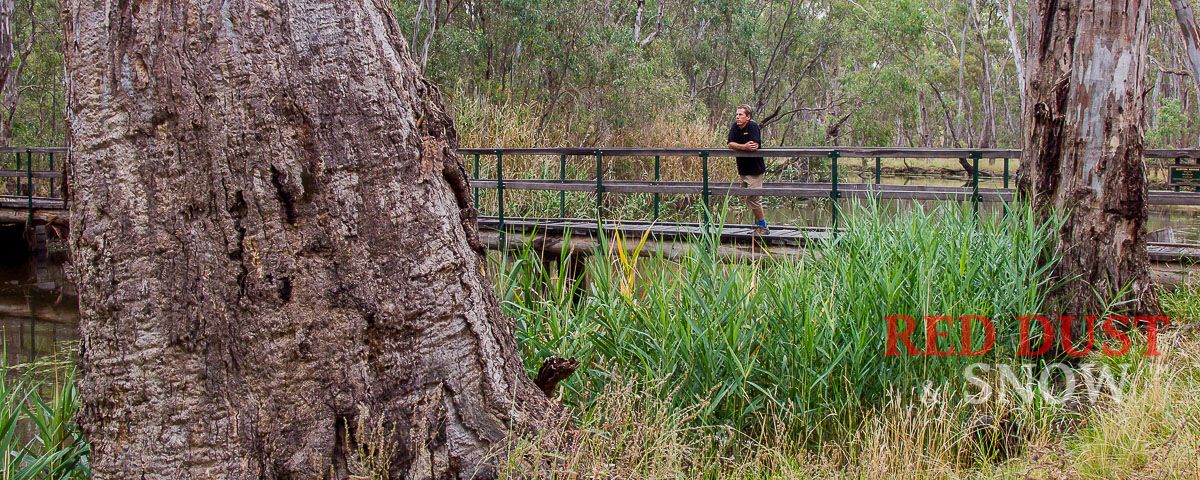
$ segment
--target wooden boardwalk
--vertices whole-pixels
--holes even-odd
[[[903,158],[966,159],[975,154],[982,159],[1021,159],[1022,150],[994,148],[983,149],[920,147],[811,146],[789,147],[770,147],[751,152],[738,151],[727,148],[582,148],[577,147],[557,148],[461,148],[457,151],[462,155],[493,155],[498,152],[504,155],[569,156],[588,156],[599,155],[607,157],[658,156],[685,157],[706,156],[715,158],[744,157],[758,157],[781,158],[806,157],[811,158],[828,157],[835,152],[842,158]],[[1165,159],[1186,158],[1191,159],[1200,158],[1200,149],[1146,149],[1143,157]]]
[[[824,227],[771,226],[770,235],[760,236],[753,233],[752,225],[728,224],[720,227],[712,226],[707,231],[701,223],[678,223],[623,220],[605,220],[602,225],[593,219],[561,218],[505,218],[504,229],[505,233],[563,235],[569,231],[573,236],[595,237],[601,229],[609,236],[618,232],[626,239],[639,239],[648,229],[653,239],[661,241],[684,241],[697,238],[705,234],[719,236],[722,244],[750,244],[756,240],[762,245],[802,247],[809,242],[829,239],[832,234],[831,229]],[[1148,248],[1151,260],[1158,262],[1190,262],[1200,264],[1200,244],[1165,242],[1148,242]],[[40,222],[66,223],[66,206],[62,199],[35,197],[33,201],[35,219]],[[0,221],[22,222],[27,219],[29,201],[26,197],[3,195],[0,199]],[[499,231],[499,218],[491,216],[479,217],[478,223],[481,230]]]
[[[863,199],[872,198],[907,200],[945,200],[970,201],[973,191],[971,187],[874,184],[865,183],[838,183],[838,197]],[[748,189],[726,182],[708,184],[709,194],[741,196],[754,194],[766,197],[829,198],[833,184],[822,182],[768,182],[760,189]],[[603,186],[603,192],[611,193],[703,194],[705,188],[702,182],[675,181],[643,181],[605,180]],[[504,190],[595,192],[597,184],[592,180],[504,179],[503,184]],[[1200,193],[1151,190],[1148,194],[1147,204],[1154,205],[1200,206]],[[984,202],[1013,202],[1014,189],[992,188],[979,188],[979,199]],[[495,179],[470,180],[472,188],[495,190],[498,183]]]
[[[60,198],[35,197],[32,199],[33,211],[29,210],[30,201],[28,197],[22,196],[0,195],[0,222],[22,223],[28,221],[31,214],[36,222],[44,223],[67,224],[67,207],[64,201]]]
[[[624,239],[636,242],[649,230],[651,239],[662,241],[686,241],[699,238],[706,235],[705,227],[698,223],[674,223],[606,220],[601,226],[596,220],[580,219],[513,219],[505,218],[503,231],[510,233],[564,236],[568,234],[594,238],[602,229],[610,238],[619,232]],[[831,229],[815,227],[772,226],[769,235],[761,236],[753,234],[752,225],[730,224],[722,227],[711,226],[707,234],[720,237],[722,243],[750,243],[756,240],[769,245],[802,246],[811,241],[825,240],[831,238]],[[498,217],[482,217],[477,221],[481,230],[499,231]]]
[[[587,219],[529,218],[505,218],[503,228],[504,233],[511,234],[553,236],[561,238],[578,236],[590,238],[598,235],[602,231],[610,238],[619,232],[626,241],[635,243],[649,230],[651,239],[662,242],[677,242],[700,238],[706,231],[700,223],[677,223],[605,220],[603,223]],[[784,226],[771,226],[769,235],[760,236],[753,233],[752,225],[738,224],[729,224],[719,227],[713,225],[707,234],[719,238],[722,244],[747,245],[755,243],[771,246],[795,247],[802,248],[810,242],[827,240],[832,237],[832,230],[828,228]],[[1149,242],[1147,247],[1151,262],[1200,265],[1200,244]],[[481,231],[500,232],[499,218],[490,216],[477,219]]]

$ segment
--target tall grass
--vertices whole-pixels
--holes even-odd
[[[960,385],[964,365],[980,361],[1009,362],[1017,348],[1016,316],[1037,313],[1049,288],[1044,275],[1049,266],[1040,262],[1053,241],[1053,224],[1038,222],[1027,208],[1012,208],[1008,217],[975,217],[968,209],[950,203],[893,214],[868,203],[846,213],[847,229],[830,242],[815,242],[807,255],[764,262],[721,262],[702,240],[683,258],[669,259],[654,251],[631,272],[628,259],[615,253],[624,239],[610,239],[611,252],[589,258],[586,281],[571,282],[563,270],[550,269],[529,249],[500,265],[503,272],[498,281],[505,311],[517,320],[519,340],[529,366],[550,355],[579,357],[586,367],[566,386],[565,400],[577,403],[594,402],[616,370],[636,379],[658,379],[671,386],[666,394],[678,409],[701,405],[695,415],[699,423],[751,429],[770,416],[783,416],[814,442],[843,435],[861,426],[861,411],[883,405],[899,395],[916,395],[931,382],[937,387]],[[983,315],[995,320],[998,346],[985,357],[884,357],[888,315],[907,315],[917,319],[927,315]],[[942,349],[959,343],[958,329],[943,325]],[[923,348],[923,335],[915,333],[913,343]],[[982,343],[982,331],[974,331],[975,345]],[[585,290],[576,303],[577,287]]]
[[[79,407],[74,381],[74,367],[72,362],[52,358],[18,366],[8,366],[0,355],[0,452],[5,456],[0,467],[0,480],[47,479],[85,479],[91,477],[88,459],[89,448],[73,418]],[[23,370],[15,376],[9,376],[19,369]]]
[[[1194,399],[1200,392],[1200,337],[1171,334],[1164,336],[1164,354],[1137,369],[1122,402],[1105,402],[1082,414],[1079,430],[1065,432],[1047,425],[1032,424],[1021,440],[1025,452],[1015,457],[991,457],[977,453],[988,444],[987,438],[974,435],[958,408],[945,403],[931,405],[895,400],[863,414],[863,428],[810,449],[771,429],[764,435],[750,436],[725,426],[696,425],[693,409],[678,410],[662,392],[671,390],[667,382],[624,379],[609,383],[599,395],[603,400],[579,408],[572,430],[548,429],[544,436],[519,441],[502,467],[502,478],[588,479],[597,478],[691,479],[877,479],[882,478],[937,479],[953,478],[1070,479],[1151,478],[1200,479],[1200,411]],[[771,421],[784,424],[792,419],[776,415]]]

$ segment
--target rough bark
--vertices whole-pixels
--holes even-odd
[[[1065,283],[1050,306],[1065,314],[1102,314],[1103,303],[1097,297],[1112,299],[1123,286],[1131,288],[1119,310],[1128,313],[1157,313],[1157,300],[1149,278],[1145,233],[1147,188],[1143,158],[1143,85],[1146,68],[1147,28],[1150,0],[1085,2],[1076,0],[1033,0],[1029,9],[1026,101],[1024,128],[1025,146],[1018,181],[1020,192],[1046,216],[1053,210],[1067,213],[1055,252],[1061,259],[1053,274]]]
[[[356,425],[382,423],[384,442],[396,442],[387,477],[412,479],[488,477],[507,433],[535,428],[557,410],[530,380],[518,356],[511,322],[503,317],[487,278],[454,129],[437,89],[417,74],[388,1],[250,0],[149,2],[64,1],[70,137],[71,245],[82,315],[79,386],[84,406],[79,420],[91,443],[96,479],[277,478],[346,478],[355,472]]]
[[[542,391],[548,397],[553,397],[555,388],[559,383],[572,375],[581,364],[576,358],[565,359],[558,357],[550,357],[544,361],[538,372],[534,382]]]
[[[1200,25],[1198,25],[1190,5],[1187,0],[1170,0],[1172,4],[1185,46],[1193,84],[1198,98],[1200,98]]]

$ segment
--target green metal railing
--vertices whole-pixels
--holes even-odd
[[[837,233],[840,206],[839,201],[840,195],[839,191],[838,168],[838,160],[841,155],[839,150],[834,150],[828,153],[831,163],[831,181],[832,183],[829,197],[831,202],[832,228],[833,232]]]
[[[650,188],[671,185],[662,183],[662,157],[695,158],[699,160],[700,180],[699,190],[700,200],[706,206],[710,205],[712,193],[710,158],[717,157],[763,156],[768,157],[824,157],[828,159],[830,179],[828,196],[831,206],[831,223],[835,232],[839,227],[841,212],[840,200],[843,196],[840,159],[847,156],[864,159],[875,158],[873,184],[878,188],[882,183],[882,158],[969,159],[972,167],[968,193],[961,194],[961,198],[970,200],[976,213],[984,199],[980,189],[980,160],[984,158],[1003,158],[1003,183],[1006,190],[1010,183],[1010,159],[1020,154],[1016,150],[923,149],[843,147],[798,147],[791,148],[764,149],[757,152],[740,152],[723,149],[586,149],[575,148],[555,149],[461,149],[461,153],[474,156],[474,181],[494,180],[496,193],[496,218],[502,227],[506,219],[505,202],[506,179],[504,173],[504,157],[513,155],[558,156],[558,182],[564,186],[558,190],[558,211],[560,219],[567,216],[566,199],[568,190],[579,191],[578,186],[567,189],[567,165],[569,157],[591,156],[594,163],[594,186],[590,189],[594,194],[595,216],[599,221],[609,214],[606,202],[609,184],[615,181],[608,178],[606,157],[653,157],[653,182],[643,186]],[[495,156],[495,179],[480,179],[480,158],[485,155]],[[652,192],[653,220],[661,219],[662,191],[648,190]],[[479,187],[474,192],[476,209],[480,206]],[[536,189],[554,189],[550,186]]]
[[[565,218],[566,191],[559,191],[559,218]],[[566,155],[559,155],[560,163],[559,168],[560,178],[560,182],[565,182],[566,178]]]
[[[24,208],[27,213],[27,224],[32,225],[33,215],[38,205],[47,200],[61,199],[60,193],[55,187],[55,179],[62,174],[55,168],[55,154],[66,154],[65,148],[19,148],[5,147],[0,149],[0,167],[0,200],[5,208]],[[11,162],[6,160],[12,158]]]
[[[603,201],[604,192],[603,177],[603,156],[602,151],[598,150],[595,152],[596,170],[596,214],[598,219],[604,218]]]
[[[972,164],[971,178],[972,196],[972,203],[974,214],[978,216],[979,204],[982,200],[979,190],[979,173],[981,153],[977,151],[970,152],[970,157]]]
[[[659,192],[655,192],[653,195],[653,204],[654,212],[653,217],[656,222],[660,218],[660,209],[661,197]],[[657,182],[661,181],[661,173],[660,169],[661,165],[661,156],[657,155],[654,158],[654,181]],[[565,217],[564,213],[561,217]]]
[[[972,168],[969,189],[957,188],[955,198],[971,201],[975,212],[985,199],[980,184],[980,159],[1003,159],[1003,192],[1009,192],[1011,181],[1010,160],[1020,156],[1020,151],[1009,149],[949,149],[880,147],[787,147],[762,149],[756,152],[743,152],[726,149],[552,148],[528,149],[460,149],[460,153],[473,157],[473,182],[493,180],[496,193],[496,214],[502,233],[506,217],[506,182],[522,180],[505,176],[505,157],[514,155],[557,156],[559,161],[558,213],[560,217],[566,218],[567,166],[569,157],[592,157],[595,164],[595,215],[599,221],[608,214],[605,202],[611,183],[623,181],[610,179],[605,157],[653,157],[653,181],[634,189],[627,185],[614,186],[617,192],[648,192],[653,194],[653,219],[661,218],[662,193],[681,193],[698,194],[705,207],[710,206],[713,186],[710,167],[712,158],[758,157],[781,158],[828,158],[830,181],[826,195],[831,204],[831,220],[834,230],[838,230],[841,213],[840,201],[846,194],[864,196],[862,184],[842,182],[840,159],[859,158],[865,163],[870,157],[875,159],[873,184],[879,193],[887,190],[877,188],[882,184],[882,158],[968,159]],[[62,199],[56,185],[62,165],[55,160],[68,153],[64,147],[36,148],[0,148],[0,191],[7,208],[25,208],[31,220],[34,212],[45,200]],[[662,182],[662,157],[690,158],[699,160],[700,184],[684,182]],[[1176,165],[1183,165],[1188,158],[1200,165],[1200,149],[1180,150],[1149,150],[1144,153],[1147,158],[1172,159]],[[1193,193],[1184,193],[1161,202],[1166,204],[1200,205]],[[495,158],[494,179],[481,178],[481,162],[487,155]],[[481,207],[480,185],[472,185],[475,209]],[[764,193],[763,196],[781,195],[814,198],[811,194]],[[1000,194],[990,188],[987,198],[995,199]],[[737,189],[741,195],[750,194],[732,186],[725,193]],[[893,198],[920,198],[898,196],[892,191]],[[587,191],[574,185],[570,190]],[[800,187],[805,183],[782,184]],[[787,190],[776,185],[774,192]],[[1167,194],[1159,192],[1153,194],[1164,198]],[[536,189],[555,189],[543,186]]]
[[[581,191],[577,183],[568,188],[567,171],[567,157],[593,156],[595,170],[594,187],[596,220],[603,220],[608,213],[605,201],[611,182],[637,183],[607,178],[605,157],[653,157],[653,181],[639,185],[639,189],[631,189],[627,183],[616,190],[623,192],[652,192],[653,218],[658,221],[661,216],[661,193],[699,193],[704,206],[710,206],[712,190],[710,159],[714,157],[752,157],[828,158],[830,181],[827,197],[831,205],[831,222],[834,232],[838,231],[841,212],[840,200],[844,196],[843,185],[858,187],[863,184],[845,184],[840,177],[840,159],[850,157],[875,160],[873,184],[876,192],[872,196],[877,199],[886,190],[878,188],[882,183],[882,158],[960,159],[971,168],[968,188],[943,187],[957,198],[970,201],[977,216],[980,204],[986,200],[981,189],[980,161],[984,158],[1001,159],[1003,163],[1003,190],[990,189],[989,198],[1011,198],[1011,159],[1019,157],[1021,151],[1009,149],[964,149],[841,147],[796,147],[764,149],[754,152],[743,152],[724,149],[649,149],[627,148],[604,149],[562,148],[523,149],[461,149],[460,153],[474,156],[474,181],[487,181],[480,178],[480,155],[494,155],[495,161],[496,216],[502,232],[506,218],[504,194],[506,188],[503,161],[505,155],[557,156],[559,160],[558,210],[560,218],[566,218],[566,194],[568,190]],[[662,157],[696,158],[700,162],[700,183],[698,191],[693,187],[682,187],[688,182],[662,182]],[[1147,158],[1179,158],[1194,158],[1200,164],[1200,149],[1185,150],[1146,150]],[[1193,198],[1180,197],[1167,204],[1193,205],[1200,204]],[[555,190],[554,185],[543,185],[536,187],[516,187],[525,190]],[[930,198],[914,195],[907,197],[891,192],[893,198]],[[479,208],[479,191],[481,187],[475,186],[475,206]],[[927,187],[933,196],[939,187]],[[706,207],[703,222],[709,223]],[[790,194],[810,198],[808,194]],[[854,193],[863,196],[861,188]],[[792,185],[801,186],[806,184],[798,182]],[[523,180],[511,179],[516,184]]]

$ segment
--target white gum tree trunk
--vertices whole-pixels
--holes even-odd
[[[1118,1],[1032,0],[1029,15],[1024,150],[1018,184],[1020,192],[1046,213],[1051,208],[1070,213],[1061,231],[1056,253],[1062,257],[1054,276],[1066,282],[1052,307],[1067,315],[1102,315],[1103,303],[1097,297],[1112,299],[1123,286],[1131,289],[1124,298],[1133,301],[1120,309],[1127,313],[1157,313],[1158,303],[1149,278],[1145,233],[1147,188],[1143,158],[1143,89],[1147,58],[1147,25],[1151,0]]]

